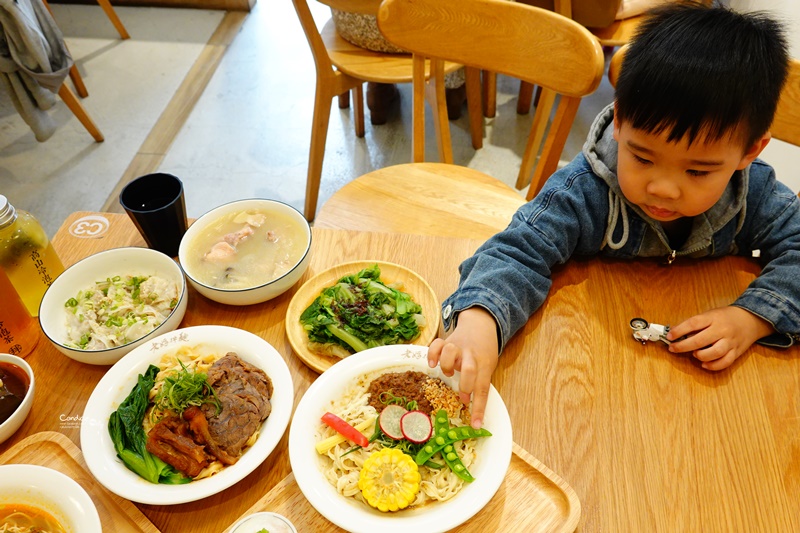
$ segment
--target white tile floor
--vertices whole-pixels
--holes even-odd
[[[90,96],[83,102],[107,138],[104,143],[96,144],[61,102],[53,112],[59,126],[55,135],[44,143],[37,143],[27,126],[0,96],[0,191],[18,207],[34,212],[52,235],[70,211],[100,209],[224,14],[213,11],[155,8],[115,8],[132,37],[122,42],[98,5],[53,5],[55,16],[84,77]],[[188,216],[196,217],[219,204],[240,198],[263,197],[281,199],[302,210],[304,194],[314,90],[314,62],[290,1],[257,2],[159,169],[176,174],[185,182]],[[320,205],[345,182],[374,169],[410,161],[410,85],[401,88],[401,107],[386,125],[373,127],[368,123],[365,139],[354,137],[351,112],[333,106],[320,193]],[[497,118],[488,121],[484,148],[475,152],[470,145],[466,115],[452,124],[455,163],[482,170],[513,185],[532,116],[516,115],[516,82],[500,77]],[[597,92],[583,101],[562,159],[570,159],[579,151],[592,118],[614,95],[605,78]],[[795,191],[800,190],[800,176],[794,169],[800,148],[770,146],[764,158],[779,167],[779,174]],[[321,21],[329,16],[326,6],[310,1],[313,12]],[[427,151],[435,159],[434,141],[431,132]]]

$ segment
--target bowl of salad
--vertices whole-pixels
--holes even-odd
[[[39,318],[42,331],[59,351],[79,362],[98,365],[112,365],[133,349],[153,338],[176,329],[180,324],[186,310],[188,298],[186,281],[182,269],[173,259],[158,251],[137,247],[123,247],[96,253],[72,265],[53,282],[44,295],[40,307]]]

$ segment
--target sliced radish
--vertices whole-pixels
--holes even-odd
[[[386,405],[382,411],[379,418],[380,427],[384,434],[393,439],[399,440],[404,438],[401,428],[401,418],[409,412],[404,408],[396,404]]]
[[[415,410],[405,413],[400,420],[400,426],[403,436],[408,440],[417,444],[426,442],[430,437],[432,433],[432,424],[429,416],[425,412]]]

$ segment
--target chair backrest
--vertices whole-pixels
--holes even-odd
[[[776,138],[800,147],[800,60],[794,58],[791,62],[788,77],[780,98],[776,112],[775,118],[771,128],[772,136]]]
[[[581,97],[594,91],[599,84],[603,66],[602,50],[590,32],[575,22],[550,11],[516,3],[499,0],[384,0],[379,9],[378,24],[387,39],[401,47],[428,58],[446,59],[466,65],[509,75],[555,91],[563,95]]]
[[[791,59],[789,73],[779,101],[773,123],[770,129],[772,137],[800,147],[800,59]],[[611,85],[615,87],[628,45],[620,48],[611,59],[608,75]]]
[[[383,0],[378,13],[378,25],[385,37],[396,45],[412,52],[414,56],[413,153],[415,162],[424,160],[424,110],[422,94],[434,93],[433,102],[443,99],[442,64],[445,59],[467,66],[467,92],[470,99],[470,71],[482,70],[504,74],[541,87],[542,93],[536,114],[519,173],[529,176],[550,115],[539,108],[549,109],[558,94],[560,100],[551,124],[528,191],[528,199],[536,194],[550,174],[555,171],[581,98],[595,90],[599,84],[604,70],[604,57],[598,41],[587,29],[570,19],[550,11],[517,3],[500,0]],[[433,91],[428,91],[423,76],[425,58],[431,59]],[[434,125],[448,134],[439,136],[449,142],[449,125],[434,113]]]

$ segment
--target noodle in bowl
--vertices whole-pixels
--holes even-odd
[[[420,489],[410,507],[394,512],[382,512],[369,506],[364,500],[358,487],[358,473],[367,457],[379,449],[380,445],[373,442],[367,450],[357,450],[341,457],[354,446],[348,440],[322,455],[318,454],[314,444],[335,432],[321,425],[320,418],[327,411],[335,413],[354,425],[375,418],[376,410],[367,404],[366,387],[373,378],[389,372],[416,371],[441,380],[454,389],[458,389],[458,373],[452,377],[445,377],[438,368],[430,369],[427,364],[427,347],[400,345],[380,347],[360,352],[335,364],[315,381],[300,401],[292,421],[289,440],[290,461],[298,485],[311,504],[330,521],[349,531],[414,532],[446,531],[463,523],[485,506],[500,486],[510,461],[512,442],[510,422],[506,408],[496,390],[491,389],[483,426],[492,433],[491,437],[463,441],[457,453],[476,480],[466,484],[445,467],[439,471],[420,466]],[[467,415],[450,417],[451,426],[468,425]],[[373,433],[374,425],[362,432],[368,435]]]
[[[25,524],[28,519],[34,523],[48,523],[43,518],[43,514],[37,511],[42,511],[60,524],[66,533],[101,533],[101,523],[97,510],[89,496],[82,486],[59,471],[37,465],[22,464],[0,465],[0,507],[19,504],[21,512],[5,522],[0,516],[0,530],[7,533],[28,532],[28,528],[21,529],[12,524]],[[63,530],[55,528],[51,532],[56,533]],[[41,529],[42,533],[47,533],[48,529]]]

